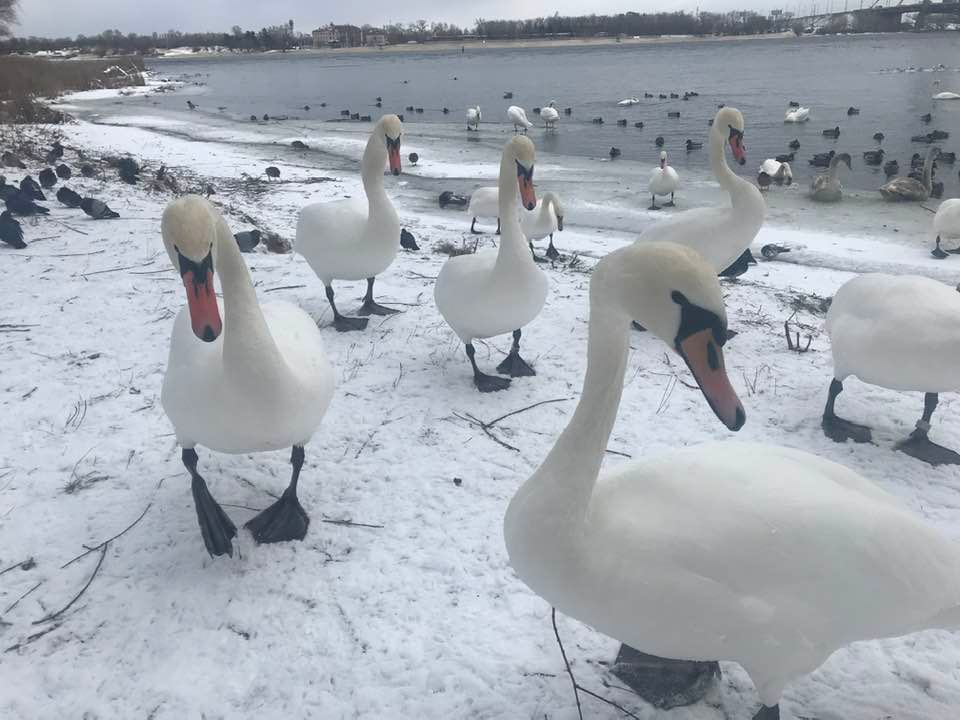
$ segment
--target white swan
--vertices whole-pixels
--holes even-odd
[[[937,100],[955,100],[960,99],[960,93],[946,91],[935,94],[932,99]]]
[[[764,220],[766,208],[762,195],[752,183],[737,176],[727,165],[723,148],[729,142],[734,158],[742,165],[746,162],[743,135],[744,122],[742,114],[736,108],[724,107],[717,112],[709,133],[709,148],[711,168],[721,187],[729,193],[733,206],[721,208],[698,208],[684,211],[652,225],[638,237],[637,242],[669,241],[694,248],[716,268],[718,273],[726,269],[748,249]]]
[[[640,103],[639,98],[635,97],[630,97],[622,100],[617,103],[617,105],[622,107],[635,105]]]
[[[497,217],[497,227],[496,234],[500,234],[501,230],[500,217],[499,194],[499,190],[497,186],[478,187],[471,195],[467,213],[472,217],[470,232],[476,234],[481,233],[474,228],[478,217]]]
[[[259,305],[247,267],[226,222],[213,206],[199,196],[189,195],[171,202],[163,214],[161,229],[164,245],[186,288],[187,305],[175,319],[161,397],[162,404],[175,429],[183,461],[192,478],[192,490],[203,539],[211,555],[231,554],[236,528],[211,495],[197,468],[196,444],[223,453],[244,453],[276,450],[292,446],[293,475],[289,486],[279,500],[247,523],[258,543],[304,538],[310,520],[297,500],[297,483],[304,460],[304,445],[310,440],[327,410],[334,388],[334,372],[325,355],[320,333],[312,319],[298,307],[282,301]],[[223,297],[223,323],[214,289],[214,274],[219,275]]]
[[[834,154],[830,161],[829,170],[825,173],[817,175],[811,183],[811,197],[814,201],[823,202],[838,202],[842,197],[842,187],[838,175],[841,161],[850,169],[852,160],[848,153]]]
[[[599,473],[621,398],[628,357],[631,319],[637,318],[682,356],[718,417],[732,430],[744,424],[743,410],[727,378],[721,351],[727,321],[714,268],[692,251],[672,244],[628,245],[598,263],[591,277],[587,372],[577,409],[545,460],[510,501],[503,525],[509,561],[521,579],[555,608],[632,647],[667,658],[736,661],[750,674],[764,705],[754,719],[778,719],[781,691],[792,679],[814,670],[836,650],[854,641],[901,635],[929,627],[951,627],[960,623],[960,547],[941,536],[872,483],[836,463],[796,450],[746,442],[713,443],[679,450],[654,459],[628,462]]]
[[[767,158],[761,165],[758,175],[758,185],[761,190],[767,189],[772,182],[778,185],[791,185],[793,179],[792,170],[788,162],[781,162],[773,158]]]
[[[835,295],[826,317],[826,329],[830,336],[834,365],[834,374],[821,424],[827,436],[839,442],[849,439],[859,442],[870,442],[870,428],[838,418],[835,413],[835,400],[843,390],[843,380],[852,374],[867,383],[894,390],[925,392],[924,414],[909,439],[900,443],[898,449],[932,464],[960,464],[960,455],[932,443],[928,438],[931,417],[938,401],[938,393],[960,390],[955,361],[960,351],[960,293],[952,287],[926,277],[907,275],[868,274],[854,278],[843,285]]]
[[[367,291],[358,315],[388,315],[398,311],[378,305],[373,299],[373,287],[376,276],[388,268],[395,258],[399,247],[400,225],[399,218],[384,188],[383,175],[387,163],[395,176],[401,171],[400,150],[402,125],[397,115],[384,115],[374,126],[363,155],[361,173],[366,200],[360,198],[311,204],[301,210],[298,219],[294,249],[303,256],[325,286],[326,296],[334,315],[334,326],[340,332],[365,329],[368,319],[342,316],[335,305],[332,280],[367,280]]]
[[[544,123],[546,129],[556,129],[556,124],[559,118],[559,113],[555,107],[555,103],[551,102],[549,105],[541,109],[540,116]]]
[[[466,122],[467,130],[478,130],[482,115],[481,113],[480,106],[475,106],[466,109]]]
[[[508,117],[513,124],[515,133],[522,127],[524,133],[534,125],[528,120],[523,108],[516,106],[509,106],[507,111]]]
[[[475,386],[482,392],[502,390],[510,385],[509,379],[484,374],[477,368],[473,339],[493,337],[513,331],[513,345],[506,359],[498,366],[497,371],[512,377],[535,375],[534,370],[518,355],[522,328],[538,316],[545,302],[547,291],[547,278],[537,267],[521,232],[518,215],[518,198],[528,210],[536,205],[533,181],[535,154],[533,143],[525,137],[516,137],[507,143],[503,151],[499,176],[499,210],[502,226],[499,248],[450,258],[441,269],[435,284],[435,300],[440,313],[466,346],[466,352],[473,369]]]
[[[809,120],[810,114],[810,109],[806,107],[799,107],[795,108],[788,108],[785,113],[784,122],[791,123],[801,123]]]
[[[933,232],[936,244],[936,250],[941,250],[941,243],[946,242],[952,246],[947,252],[952,253],[960,252],[960,199],[948,199],[941,203],[935,215],[933,223]]]
[[[549,236],[549,244],[545,254],[549,259],[558,259],[560,255],[553,243],[553,232],[563,231],[564,211],[559,197],[554,192],[546,192],[541,197],[534,210],[530,211],[523,209],[520,212],[521,229],[529,244],[531,253],[533,253],[532,241],[542,239]]]
[[[674,199],[674,194],[680,185],[680,178],[675,169],[667,164],[667,151],[661,151],[660,156],[659,166],[651,172],[648,188],[652,198],[651,205],[648,209],[653,210],[660,209],[655,200],[657,195],[663,196],[670,195],[670,200],[664,206],[671,207],[675,206]]]

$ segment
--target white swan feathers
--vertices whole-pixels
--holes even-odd
[[[650,193],[655,196],[658,195],[662,196],[671,194],[678,190],[680,185],[680,179],[678,174],[675,169],[667,164],[667,155],[666,151],[661,151],[660,156],[659,165],[651,171],[649,186]]]
[[[508,117],[513,124],[515,131],[521,126],[526,132],[526,130],[533,127],[533,123],[529,121],[523,108],[516,106],[509,106],[507,112]]]
[[[955,360],[960,351],[960,292],[944,283],[921,276],[907,275],[865,274],[848,281],[836,293],[826,318],[826,328],[830,336],[835,378],[840,381],[853,374],[864,382],[899,391],[947,392],[960,390],[960,379],[956,374]]]
[[[732,430],[743,424],[742,408],[727,380],[718,339],[724,337],[726,325],[719,285],[711,267],[689,249],[660,243],[619,249],[595,267],[592,279],[587,373],[578,409],[543,463],[511,500],[503,526],[510,562],[521,579],[555,608],[639,650],[668,658],[737,661],[749,672],[765,705],[775,706],[790,679],[815,669],[837,649],[857,640],[900,635],[925,628],[960,624],[960,550],[867,480],[837,464],[797,450],[757,444],[715,443],[680,450],[655,459],[620,464],[598,477],[622,392],[629,345],[629,325],[634,318],[683,355],[716,415]]]
[[[960,199],[954,198],[943,201],[938,208],[933,221],[933,233],[935,238],[955,248],[960,244]]]
[[[678,213],[649,227],[637,239],[637,243],[656,242],[672,242],[690,247],[696,250],[721,273],[749,247],[762,225],[766,211],[766,205],[758,188],[750,182],[737,176],[728,166],[725,159],[724,148],[728,143],[735,160],[741,165],[746,164],[743,115],[736,108],[724,107],[717,112],[709,134],[709,148],[711,168],[721,187],[729,193],[732,207],[719,208],[698,208]]]
[[[499,217],[499,192],[497,186],[488,186],[477,188],[471,195],[467,213],[472,217]]]
[[[394,176],[400,173],[400,143],[402,125],[397,115],[384,115],[374,126],[363,155],[361,173],[366,199],[359,198],[311,204],[301,210],[298,219],[294,250],[305,258],[318,277],[328,286],[333,279],[358,280],[375,277],[391,265],[399,249],[400,220],[384,188],[383,175],[388,162]]]
[[[534,261],[520,228],[518,213],[518,194],[525,207],[532,209],[536,202],[532,181],[535,156],[534,144],[527,137],[518,136],[509,141],[503,151],[500,169],[498,194],[501,223],[499,250],[490,249],[451,258],[444,263],[435,285],[435,298],[438,309],[448,324],[466,345],[475,338],[486,338],[511,332],[523,327],[537,317],[546,299],[547,278]]]
[[[198,444],[219,452],[234,453],[274,450],[307,443],[317,428],[329,405],[334,387],[334,375],[315,322],[297,306],[282,301],[259,305],[245,262],[225,221],[213,206],[199,196],[186,196],[170,203],[162,218],[162,238],[173,265],[181,273],[189,303],[175,319],[161,399],[181,446],[191,448]],[[224,303],[218,303],[214,291],[214,274],[220,277]]]
[[[799,123],[808,121],[810,116],[810,109],[806,107],[798,107],[794,108],[788,108],[785,113],[784,122],[791,123]]]
[[[555,232],[563,230],[563,222],[564,212],[562,204],[558,195],[552,192],[545,192],[532,211],[520,210],[521,230],[528,241],[544,239]]]

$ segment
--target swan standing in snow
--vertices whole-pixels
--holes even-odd
[[[556,129],[556,124],[559,118],[559,114],[555,107],[555,103],[551,102],[548,106],[541,109],[540,116],[544,122],[546,130]]]
[[[545,192],[533,211],[521,210],[520,215],[521,229],[528,242],[531,253],[535,254],[533,248],[533,241],[542,239],[549,236],[549,244],[545,254],[547,258],[554,260],[560,257],[560,253],[556,249],[553,242],[553,232],[563,231],[564,211],[559,198],[554,192]]]
[[[788,162],[782,162],[772,158],[768,158],[762,164],[758,176],[758,184],[761,190],[768,188],[771,183],[790,186],[793,179],[791,167]]]
[[[297,499],[297,485],[304,458],[304,447],[319,426],[331,399],[334,387],[334,372],[325,355],[320,333],[312,319],[298,307],[282,301],[259,305],[246,264],[224,219],[206,200],[192,194],[171,202],[164,212],[161,226],[164,245],[186,288],[187,305],[175,319],[161,399],[182,449],[182,461],[192,477],[192,492],[203,539],[210,555],[232,554],[232,539],[236,534],[235,526],[213,497],[198,470],[197,444],[218,452],[239,454],[291,448],[292,479],[280,499],[246,524],[259,543],[303,539],[310,520]],[[214,274],[221,276],[223,319],[214,289]]]
[[[467,109],[466,112],[466,126],[468,131],[473,130],[478,130],[482,115],[481,113],[480,106],[475,106]]]
[[[725,145],[729,144],[735,160],[741,165],[745,164],[744,121],[742,114],[736,108],[724,107],[718,111],[709,132],[709,148],[711,168],[721,187],[730,194],[732,206],[722,208],[698,208],[684,211],[652,225],[638,237],[637,242],[669,241],[694,248],[721,272],[746,253],[764,221],[766,205],[757,187],[750,182],[737,176],[727,165],[724,152]]]
[[[515,137],[504,147],[499,174],[499,200],[502,231],[498,250],[484,250],[473,254],[451,257],[443,266],[435,283],[435,300],[440,313],[466,346],[466,352],[472,366],[475,386],[483,393],[508,388],[511,380],[482,373],[476,364],[473,340],[513,332],[513,345],[507,357],[497,368],[498,372],[512,377],[536,375],[534,370],[519,355],[521,328],[536,318],[543,306],[547,292],[547,280],[534,261],[520,229],[518,213],[518,200],[530,211],[536,206],[533,178],[535,151],[533,143],[527,137]]]
[[[831,157],[828,171],[815,177],[811,184],[811,197],[814,201],[823,202],[838,202],[842,197],[842,185],[838,178],[840,162],[844,164],[851,170],[851,156],[847,153],[838,153]]]
[[[667,151],[661,151],[660,156],[659,166],[652,171],[648,187],[652,199],[649,210],[659,210],[655,200],[657,195],[663,196],[670,195],[670,200],[663,207],[675,207],[674,194],[680,185],[680,178],[675,169],[667,164]]]
[[[907,202],[912,201],[921,202],[931,197],[933,165],[940,151],[939,147],[933,146],[928,149],[923,166],[922,180],[918,180],[912,177],[897,177],[887,183],[878,190],[884,199],[891,202]]]
[[[948,199],[941,203],[934,217],[933,228],[936,246],[933,252],[934,256],[942,259],[948,256],[947,253],[960,253],[960,199]],[[945,253],[941,247],[941,242],[947,242],[952,246]]]
[[[467,213],[472,217],[470,232],[476,234],[481,234],[474,228],[478,217],[497,217],[497,226],[496,233],[498,236],[501,232],[499,196],[498,186],[478,187],[471,195]]]
[[[794,108],[788,108],[785,113],[784,122],[789,123],[800,123],[808,121],[810,116],[810,109],[806,107],[798,107]]]
[[[508,117],[513,124],[515,133],[522,127],[525,134],[529,128],[533,127],[533,123],[528,120],[525,112],[521,107],[515,106],[509,106],[507,111]]]
[[[397,175],[401,172],[400,147],[402,124],[397,115],[384,115],[375,125],[366,146],[361,165],[361,172],[366,201],[360,198],[311,204],[301,210],[298,219],[294,249],[303,256],[325,286],[326,296],[334,315],[334,327],[341,332],[365,329],[368,321],[367,317],[356,318],[342,315],[335,305],[332,280],[367,280],[367,291],[358,315],[389,315],[399,311],[376,304],[373,298],[374,279],[391,265],[399,249],[400,223],[399,218],[384,188],[384,169],[388,163],[392,174]]]
[[[840,418],[835,413],[835,400],[843,390],[843,380],[852,374],[867,383],[894,390],[925,393],[924,413],[909,438],[898,445],[898,449],[931,464],[960,464],[960,455],[928,440],[931,416],[938,403],[938,393],[960,390],[955,364],[960,348],[960,293],[952,287],[926,277],[906,275],[865,274],[848,281],[836,293],[826,318],[826,329],[830,336],[834,365],[834,374],[822,420],[825,435],[838,442],[848,439],[863,443],[872,440],[869,428]]]
[[[856,641],[905,634],[933,627],[953,627],[960,623],[960,549],[901,506],[897,500],[851,470],[803,451],[753,443],[711,443],[675,451],[657,458],[622,463],[600,473],[622,395],[629,350],[631,318],[637,318],[683,358],[715,414],[730,430],[740,429],[746,416],[725,372],[722,348],[727,321],[715,268],[691,249],[659,243],[622,247],[597,264],[591,277],[586,376],[577,409],[542,464],[517,492],[505,513],[504,537],[511,564],[520,578],[554,608],[618,640],[664,658],[737,661],[752,678],[763,704],[753,720],[777,720],[781,693],[790,681],[818,668],[834,651]]]

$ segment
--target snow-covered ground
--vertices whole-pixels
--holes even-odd
[[[235,558],[209,559],[202,546],[188,482],[159,394],[173,316],[184,303],[182,287],[160,244],[159,217],[170,196],[102,179],[68,181],[69,186],[108,201],[122,219],[98,222],[51,202],[51,217],[25,222],[26,250],[0,246],[5,301],[0,312],[0,571],[30,558],[32,562],[0,574],[0,718],[38,718],[576,718],[576,708],[549,623],[549,607],[514,577],[500,535],[509,498],[545,456],[573,409],[585,368],[589,270],[595,258],[623,244],[656,215],[642,211],[646,197],[591,197],[589,184],[567,205],[566,230],[555,238],[567,261],[543,267],[551,282],[547,307],[524,332],[524,354],[539,373],[491,396],[475,392],[464,352],[432,303],[432,281],[446,257],[435,250],[442,243],[474,243],[464,212],[438,210],[432,188],[469,189],[491,181],[498,157],[494,147],[480,146],[459,155],[420,152],[426,162],[387,182],[403,221],[421,244],[420,252],[403,252],[377,283],[378,301],[404,308],[401,315],[374,319],[365,333],[333,332],[321,284],[298,255],[247,255],[260,298],[291,300],[319,320],[339,382],[330,410],[308,453],[299,495],[314,521],[304,542],[258,547],[241,529]],[[953,284],[960,267],[929,258],[928,213],[910,209],[898,232],[868,236],[832,233],[787,209],[774,208],[754,247],[776,242],[795,250],[724,285],[731,326],[741,333],[726,347],[727,368],[747,410],[747,424],[737,437],[801,448],[852,467],[894,494],[941,532],[960,541],[960,477],[956,468],[931,468],[892,449],[920,416],[923,398],[849,381],[839,402],[842,415],[873,425],[876,445],[838,445],[823,437],[819,423],[832,368],[822,315],[805,304],[795,319],[813,340],[805,355],[788,351],[782,329],[802,293],[828,297],[857,269],[928,273]],[[155,167],[162,162],[190,188],[209,178],[234,230],[246,229],[243,213],[289,239],[303,204],[362,192],[356,168],[361,136],[304,137],[320,151],[293,152],[281,133],[275,145],[250,137],[180,132],[168,122],[163,131],[82,123],[62,127],[69,165],[77,166],[76,148],[100,154],[130,153]],[[949,720],[960,709],[960,635],[931,630],[908,638],[861,643],[836,653],[820,670],[786,688],[783,717],[828,720]],[[691,383],[684,365],[655,338],[637,333],[608,463],[728,436]],[[612,698],[645,720],[747,720],[760,706],[754,689],[740,667],[726,662],[723,679],[704,704],[662,713],[617,688],[603,688],[618,643],[566,617],[559,624],[579,682]],[[231,456],[199,449],[201,470],[238,527],[283,490],[289,478],[288,452]],[[932,438],[960,449],[957,397],[942,395]],[[147,509],[141,521],[107,546],[94,581],[67,611],[36,625],[71,602],[96,570],[100,549],[65,567],[67,561],[132,524]],[[555,180],[571,187],[586,175],[545,162],[536,172],[541,192]],[[467,416],[486,421],[544,400],[557,400],[499,422],[490,431],[512,449],[493,440]],[[510,344],[507,336],[478,347],[481,367],[495,366]],[[337,283],[338,299],[347,310],[360,303],[362,284]],[[237,184],[242,174],[258,177],[269,163],[281,168],[281,183]],[[621,718],[617,710],[584,698],[587,716]],[[695,183],[688,196],[693,204],[716,196]],[[403,150],[425,150],[416,136],[408,136]]]

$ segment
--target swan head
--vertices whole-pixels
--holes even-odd
[[[722,350],[727,338],[727,319],[720,286],[715,269],[695,250],[673,243],[635,243],[612,253],[595,269],[590,293],[598,285],[601,293],[610,293],[609,301],[658,337],[680,355],[690,370],[708,403],[720,420],[731,430],[739,430],[745,422],[746,416],[742,405],[726,374]]]
[[[400,144],[402,132],[402,123],[397,115],[391,114],[387,114],[382,117],[375,132],[381,133],[386,146],[390,170],[393,175],[399,175],[401,171]]]
[[[667,161],[667,155],[666,151],[661,151],[660,156],[660,168],[663,169],[666,167]]]
[[[221,217],[208,201],[196,195],[187,195],[169,203],[164,211],[161,222],[161,232],[165,247],[173,265],[178,271],[185,287],[192,329],[196,337],[207,343],[217,339],[223,329],[214,287],[214,274],[218,227]]]
[[[740,111],[732,107],[722,107],[715,116],[711,132],[718,133],[723,140],[729,143],[734,159],[741,165],[746,164],[746,149],[743,141],[744,131],[744,118]]]
[[[536,205],[536,198],[533,183],[533,176],[535,161],[535,148],[533,142],[525,136],[518,136],[509,140],[504,153],[515,160],[517,178],[522,204],[528,210],[533,210]]]

